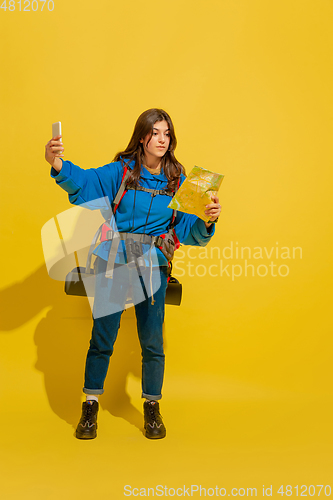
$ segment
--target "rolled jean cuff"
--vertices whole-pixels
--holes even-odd
[[[91,389],[83,388],[83,393],[89,395],[100,395],[104,393],[104,389]]]
[[[146,399],[154,401],[159,400],[163,397],[162,396],[161,394],[159,395],[150,395],[143,393],[142,394],[141,398],[146,398]]]

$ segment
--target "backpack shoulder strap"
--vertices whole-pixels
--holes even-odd
[[[177,215],[177,210],[173,210],[172,220],[171,221],[170,228],[172,231],[175,224],[175,220]],[[175,195],[179,188],[180,182],[180,178],[179,176],[177,187],[174,193],[174,195]]]
[[[131,174],[131,170],[128,167],[126,163],[125,165],[121,183],[118,191],[114,200],[113,199],[112,208],[114,215],[120,203],[120,202],[124,195],[127,190],[127,186],[126,185],[129,178]],[[167,190],[162,190],[158,191],[145,188],[138,186],[137,189],[140,190],[150,192],[154,192],[154,194],[165,194],[170,196],[171,193]],[[176,210],[173,210],[171,225],[170,227],[173,228],[177,212]],[[175,195],[179,188],[180,182],[180,178],[179,176],[177,188],[174,193]]]
[[[129,170],[126,164],[125,164],[121,183],[118,191],[115,198],[112,203],[112,206],[113,214],[115,213],[118,207],[120,202],[126,191],[126,184],[131,174],[130,168]]]

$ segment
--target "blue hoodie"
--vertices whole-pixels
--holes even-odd
[[[76,205],[83,205],[90,209],[99,209],[106,220],[110,218],[112,214],[111,205],[119,189],[123,174],[123,167],[120,161],[110,163],[98,168],[83,169],[68,161],[63,161],[62,169],[59,173],[51,167],[51,177],[55,179],[57,184],[68,193],[70,203]],[[163,195],[157,195],[152,200],[150,192],[128,190],[123,197],[117,209],[113,223],[115,228],[120,232],[144,233],[156,236],[166,233],[174,211],[167,207],[171,200],[171,196]],[[215,224],[207,230],[204,222],[195,215],[191,215],[177,211],[174,229],[180,242],[185,245],[205,246],[210,240],[215,231]],[[152,174],[142,165],[139,183],[141,186],[151,189],[166,189],[168,181],[162,170],[158,175]],[[106,241],[99,244],[93,253],[107,261],[112,241]],[[167,259],[158,248],[157,251],[159,265],[168,265]],[[125,263],[123,252],[123,247],[119,246],[116,263]],[[128,166],[133,167],[135,162],[127,160]],[[185,175],[181,175],[180,186],[185,179]],[[151,205],[148,219],[147,219],[150,203]],[[134,194],[135,196],[135,210],[134,207]],[[149,250],[149,244],[145,250]]]

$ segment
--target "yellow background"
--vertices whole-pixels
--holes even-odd
[[[191,486],[237,488],[256,487],[262,497],[262,486],[273,486],[273,498],[282,498],[276,491],[282,485],[332,485],[332,360],[331,283],[332,214],[331,201],[332,167],[332,43],[333,3],[328,0],[226,0],[150,2],[71,1],[55,0],[54,11],[23,12],[0,9],[1,57],[1,246],[2,250],[0,343],[1,409],[1,499],[77,499],[93,495],[97,498],[124,498],[124,485],[141,488]],[[90,309],[85,299],[65,296],[62,283],[51,280],[46,274],[40,235],[43,224],[69,207],[67,196],[51,180],[43,149],[51,134],[51,123],[62,120],[65,157],[84,168],[105,165],[127,144],[139,113],[153,106],[166,109],[174,121],[178,142],[176,156],[189,172],[195,164],[225,175],[220,192],[223,213],[210,247],[246,246],[251,247],[302,247],[302,258],[272,260],[289,266],[289,276],[191,277],[186,269],[182,278],[184,293],[182,307],[167,306],[165,330],[166,372],[161,408],[167,429],[167,438],[156,442],[142,436],[142,401],[140,397],[140,355],[133,312],[125,312],[101,403],[98,439],[85,443],[72,437],[80,414],[85,356],[91,328]],[[197,249],[178,266],[219,263],[219,257],[200,259]],[[233,257],[222,264],[245,264]],[[272,258],[250,262],[268,265]]]

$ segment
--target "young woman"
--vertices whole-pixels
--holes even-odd
[[[205,246],[210,240],[221,209],[217,195],[213,197],[205,212],[211,218],[207,223],[193,215],[173,211],[167,207],[174,193],[185,179],[184,167],[176,160],[174,153],[177,142],[171,117],[163,110],[153,108],[142,113],[136,122],[133,134],[126,149],[115,156],[113,162],[98,168],[85,170],[62,158],[64,149],[60,136],[54,137],[46,144],[45,158],[51,166],[51,177],[68,193],[70,203],[100,210],[108,223],[102,232],[101,242],[94,252],[96,256],[95,266],[96,282],[92,335],[86,361],[84,389],[86,400],[82,405],[82,415],[76,430],[76,437],[80,439],[96,438],[98,398],[104,391],[103,386],[127,297],[130,289],[136,313],[138,334],[142,350],[142,396],[144,400],[144,433],[147,438],[163,438],[167,433],[159,411],[164,372],[163,327],[168,271],[174,248],[178,243]],[[126,181],[126,189],[120,201],[119,189]],[[113,204],[118,193],[117,207]],[[127,182],[124,175],[127,171]]]

